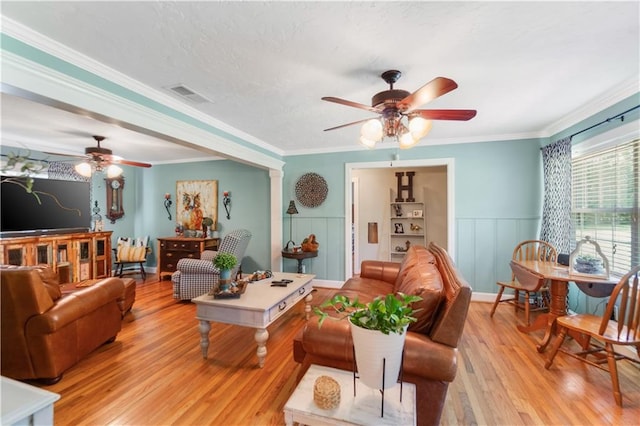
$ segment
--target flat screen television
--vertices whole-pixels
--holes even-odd
[[[9,177],[2,177],[2,184],[0,184],[0,208],[1,212],[0,231],[0,237],[6,238],[10,237],[64,233],[85,232],[89,229],[91,222],[90,182],[87,182],[34,178],[33,190],[53,195],[60,202],[59,206],[51,196],[39,194],[41,205],[33,194],[28,193],[21,186],[3,181]]]

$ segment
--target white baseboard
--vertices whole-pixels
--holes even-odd
[[[497,293],[489,293],[473,292],[472,295],[471,301],[474,302],[479,302],[494,303],[496,298]],[[503,298],[511,298],[514,296],[507,294],[503,294]]]

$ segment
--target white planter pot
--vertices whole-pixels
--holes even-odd
[[[367,386],[374,389],[383,389],[383,372],[384,370],[384,389],[390,388],[396,385],[398,380],[402,359],[402,355],[406,334],[406,327],[402,334],[391,333],[386,335],[379,331],[369,330],[356,326],[349,321],[354,345],[357,369],[360,380]],[[383,359],[385,360],[383,369]]]

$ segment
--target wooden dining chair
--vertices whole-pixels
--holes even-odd
[[[550,356],[545,364],[545,368],[549,369],[569,330],[588,336],[589,342],[578,352],[562,351],[573,357],[610,373],[615,401],[618,406],[622,406],[622,395],[618,378],[616,360],[621,359],[626,359],[640,364],[640,361],[615,352],[613,345],[628,346],[635,346],[636,351],[640,356],[640,299],[640,291],[639,282],[640,266],[636,266],[619,281],[612,293],[602,316],[587,314],[579,314],[557,317],[557,323],[559,330],[559,335],[552,345]],[[602,365],[606,361],[608,365],[608,369]],[[606,351],[606,357],[602,356],[602,351]],[[587,358],[591,355],[596,359]],[[617,314],[614,313],[617,305]]]
[[[530,312],[547,309],[549,300],[548,282],[540,277],[534,277],[524,271],[518,272],[527,277],[524,282],[520,281],[516,275],[516,271],[512,268],[512,274],[511,281],[498,281],[499,290],[491,310],[490,317],[493,317],[498,304],[503,302],[508,303],[513,305],[516,313],[520,310],[525,310],[525,322],[527,326],[530,324]],[[514,250],[512,256],[512,260],[534,260],[552,262],[557,262],[557,251],[550,243],[540,240],[527,240],[518,244]],[[541,292],[544,306],[532,309],[530,305],[530,295]],[[503,293],[506,288],[511,288],[514,292],[514,297],[510,298],[502,299]],[[525,298],[523,303],[519,300],[520,292],[525,292]]]

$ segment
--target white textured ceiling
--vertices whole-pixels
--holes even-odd
[[[387,69],[399,69],[404,74],[395,87],[412,92],[439,75],[456,80],[460,87],[425,106],[429,108],[477,109],[478,115],[469,122],[437,121],[422,144],[490,140],[548,135],[560,125],[572,124],[593,111],[582,111],[590,105],[601,105],[622,87],[637,87],[640,59],[639,2],[623,2],[17,2],[3,1],[1,14],[166,95],[166,87],[180,82],[211,101],[200,104],[185,103],[274,147],[275,151],[286,154],[351,148],[357,146],[358,125],[324,133],[323,129],[372,116],[366,111],[321,101],[322,96],[334,96],[369,105],[372,95],[388,88],[379,75]],[[17,107],[3,94],[3,135],[13,122],[12,137],[21,138]],[[160,162],[168,160],[159,153],[124,151],[114,153],[133,159]],[[67,128],[77,127],[77,135],[108,132],[76,119]],[[177,152],[169,158],[193,158],[194,151]],[[39,138],[45,139],[48,124],[45,119]],[[88,143],[74,140],[79,149]],[[32,118],[30,127],[39,126]]]

